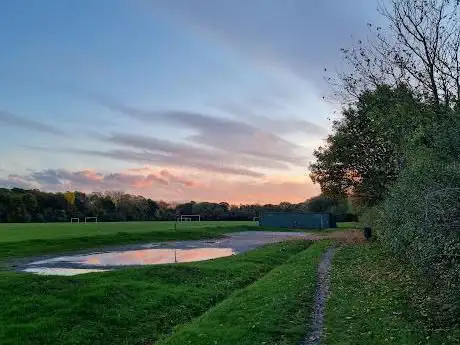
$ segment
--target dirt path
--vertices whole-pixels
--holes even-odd
[[[319,345],[320,343],[324,325],[324,317],[326,304],[329,293],[330,283],[330,269],[335,248],[331,246],[322,257],[318,269],[318,280],[313,311],[310,323],[310,333],[302,343],[302,345]]]

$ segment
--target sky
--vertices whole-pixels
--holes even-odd
[[[27,1],[0,1],[0,187],[37,188],[48,191],[80,190],[85,192],[115,190],[167,201],[226,201],[232,203],[258,203],[301,202],[319,193],[319,186],[313,184],[307,173],[313,150],[323,143],[330,129],[330,120],[337,107],[322,98],[328,94],[324,71],[340,68],[340,48],[350,46],[355,38],[366,34],[366,23],[378,19],[374,0],[133,0]]]

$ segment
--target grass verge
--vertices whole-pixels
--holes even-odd
[[[262,277],[274,268],[286,262],[294,255],[305,250],[311,243],[303,241],[292,241],[264,247],[236,256],[208,261],[185,264],[152,266],[135,269],[124,269],[112,272],[88,274],[72,277],[40,276],[29,274],[0,272],[0,291],[5,292],[0,301],[0,345],[37,345],[104,344],[119,345],[123,344],[138,345],[152,344],[160,337],[171,332],[174,326],[188,322],[221,301],[234,291],[245,287]],[[280,280],[283,275],[275,274]]]
[[[292,257],[289,261],[273,270],[261,279],[244,289],[238,291],[191,323],[180,327],[169,337],[160,341],[157,345],[180,345],[184,344],[199,345],[217,344],[222,345],[258,345],[262,344],[279,345],[297,345],[306,335],[308,321],[312,308],[315,291],[317,265],[325,249],[331,244],[327,240],[313,244],[306,250]]]
[[[327,345],[394,344],[408,345],[417,344],[460,344],[460,329],[448,329],[440,333],[430,331],[424,319],[424,312],[411,302],[418,291],[418,285],[416,275],[411,273],[410,269],[391,258],[375,245],[361,245],[342,247],[335,255],[332,268],[331,293],[327,306],[326,319],[326,341]]]

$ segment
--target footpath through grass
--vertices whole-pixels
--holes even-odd
[[[153,344],[159,338],[172,332],[175,326],[191,321],[238,289],[243,288],[264,276],[267,272],[291,259],[296,254],[302,252],[301,256],[296,257],[287,265],[270,273],[270,279],[261,285],[253,285],[248,291],[248,299],[244,301],[244,292],[233,297],[235,302],[224,304],[228,310],[236,302],[235,308],[244,308],[244,302],[252,309],[260,302],[264,308],[250,310],[239,309],[240,316],[252,311],[247,317],[263,321],[260,317],[269,313],[280,314],[271,319],[277,321],[280,330],[290,323],[288,317],[297,315],[298,309],[293,308],[293,303],[300,308],[309,301],[311,273],[313,269],[309,267],[310,255],[315,261],[320,252],[316,248],[311,255],[304,251],[311,243],[304,241],[292,241],[265,247],[236,256],[209,261],[185,264],[151,266],[134,269],[125,269],[111,272],[87,274],[73,277],[39,276],[30,274],[0,272],[0,291],[4,292],[0,301],[0,345],[70,345],[119,344],[142,345]],[[268,328],[268,323],[259,323],[259,327]],[[308,291],[299,291],[299,286],[305,289],[304,282]],[[286,308],[283,315],[281,307]],[[303,273],[304,264],[307,273]]]
[[[306,250],[292,257],[289,261],[273,270],[261,279],[244,289],[238,291],[191,323],[178,328],[173,335],[159,342],[158,345],[207,345],[211,344],[228,345],[298,345],[302,339],[306,336],[309,317],[311,312],[315,291],[317,266],[325,249],[330,246],[330,242],[322,241],[314,244]]]
[[[339,248],[335,256],[332,268],[331,295],[327,304],[326,319],[326,332],[325,343],[329,345],[362,345],[396,344],[401,345],[430,344],[460,344],[460,327],[456,329],[446,329],[441,332],[432,332],[427,325],[427,315],[417,304],[412,302],[417,294],[423,294],[415,274],[406,266],[389,257],[375,245],[362,244]]]

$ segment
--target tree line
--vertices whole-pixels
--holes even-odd
[[[226,202],[215,203],[209,202],[168,203],[164,201],[157,201],[137,195],[132,195],[117,191],[109,191],[102,193],[85,193],[76,191],[61,193],[53,193],[36,190],[27,190],[18,188],[8,189],[0,189],[0,222],[68,222],[71,218],[98,217],[98,221],[133,221],[174,220],[181,215],[199,214],[202,220],[252,220],[264,211],[278,211],[327,212],[335,214],[339,220],[353,220],[354,216],[350,212],[347,199],[338,200],[324,196],[318,196],[297,204],[283,202],[277,205],[272,204],[258,205],[231,205]]]
[[[343,105],[342,117],[333,123],[333,132],[327,138],[325,143],[314,152],[315,160],[310,167],[312,181],[320,184],[323,193],[331,197],[350,198],[362,221],[376,229],[378,243],[404,260],[413,264],[432,286],[432,296],[421,302],[426,310],[434,311],[430,316],[433,321],[454,322],[460,320],[460,295],[457,290],[460,285],[460,249],[460,15],[459,0],[390,0],[379,11],[389,23],[387,27],[368,25],[370,32],[368,40],[358,41],[354,47],[342,49],[347,67],[342,73],[330,79]]]

